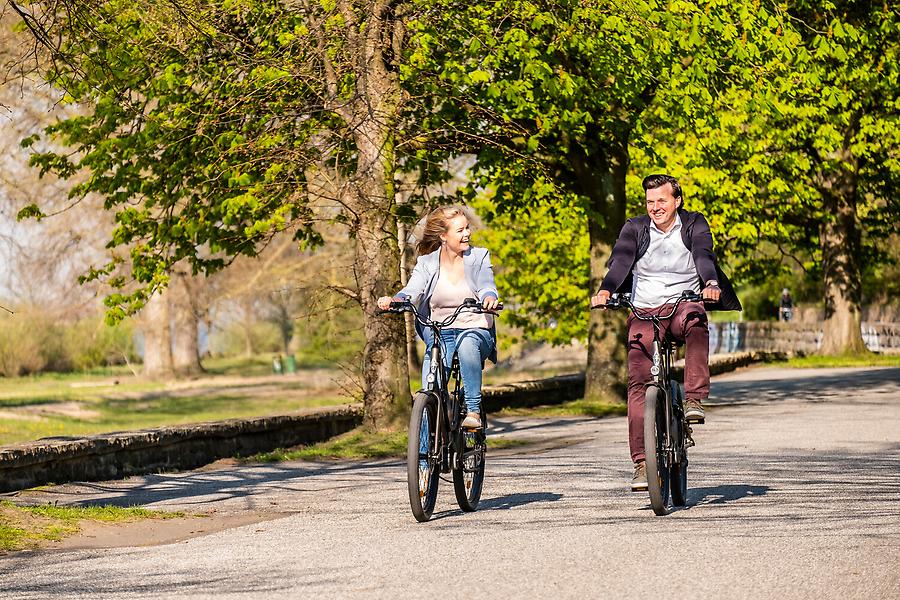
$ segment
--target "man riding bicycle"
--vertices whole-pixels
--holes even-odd
[[[645,178],[642,183],[646,196],[647,215],[630,219],[625,223],[614,245],[608,265],[609,271],[601,283],[600,291],[590,299],[593,307],[605,306],[612,293],[630,293],[633,305],[647,313],[663,314],[668,312],[682,291],[691,290],[701,294],[705,303],[682,302],[673,316],[662,324],[664,331],[686,344],[685,377],[685,419],[697,423],[706,420],[702,404],[709,394],[709,334],[706,310],[741,310],[741,305],[728,279],[717,265],[709,226],[703,214],[682,209],[683,197],[679,182],[673,176],[654,174]],[[632,491],[647,490],[643,421],[646,385],[651,378],[653,329],[649,322],[632,317],[628,317],[628,408],[629,442],[634,471],[631,486]]]

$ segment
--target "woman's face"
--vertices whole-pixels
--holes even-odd
[[[448,251],[459,254],[463,253],[470,248],[469,240],[471,232],[467,218],[463,215],[457,215],[448,221],[448,227],[445,233],[440,236]]]

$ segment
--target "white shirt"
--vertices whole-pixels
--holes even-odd
[[[701,282],[692,255],[683,242],[681,234],[682,226],[680,216],[676,214],[676,219],[671,229],[664,233],[651,221],[649,229],[650,241],[647,251],[636,263],[633,270],[632,303],[639,308],[655,308],[671,302],[683,291],[689,289],[699,293]]]
[[[431,320],[441,321],[453,314],[466,298],[477,298],[464,277],[458,282],[454,284],[446,277],[440,275],[430,301],[431,313]],[[476,313],[466,310],[461,312],[453,323],[448,327],[461,329],[478,328],[491,329],[494,316],[482,313]]]

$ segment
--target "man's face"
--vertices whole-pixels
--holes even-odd
[[[681,204],[681,200],[674,197],[672,185],[667,183],[662,186],[655,188],[646,191],[646,201],[647,211],[649,215],[656,227],[663,231],[667,231],[671,228],[675,221],[677,209]]]

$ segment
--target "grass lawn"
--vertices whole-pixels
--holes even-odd
[[[531,408],[505,408],[499,413],[504,416],[532,416],[536,417],[549,416],[588,416],[595,417],[622,416],[627,414],[627,405],[623,402],[611,402],[583,399],[577,399],[560,404],[543,406]]]
[[[262,369],[269,364],[265,358],[210,361],[209,375],[193,381],[155,382],[136,377],[125,367],[78,374],[46,374],[32,377],[0,378],[0,445],[58,436],[77,436],[206,421],[279,414],[307,408],[346,404],[356,401],[344,392],[339,383],[344,377],[340,371],[298,369],[296,374],[278,376]]]
[[[143,519],[166,519],[186,516],[183,513],[153,511],[140,508],[123,508],[111,506],[81,507],[58,507],[49,505],[29,507],[21,507],[4,500],[0,505],[0,552],[38,548],[50,541],[57,541],[74,534],[80,531],[80,522],[85,521],[112,522],[128,522]]]
[[[317,444],[287,449],[280,449],[270,452],[258,454],[245,459],[249,462],[276,462],[294,460],[359,459],[402,457],[406,455],[408,437],[406,429],[375,434],[366,432],[361,429],[356,429],[331,439]],[[499,438],[488,435],[487,440],[488,448],[492,450],[522,446],[528,442],[513,438]]]
[[[793,368],[841,368],[874,367],[900,367],[900,354],[882,354],[868,353],[866,354],[851,354],[835,356],[808,355],[774,363]]]

